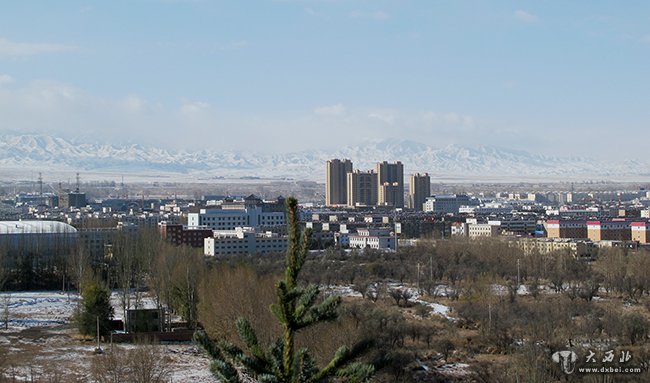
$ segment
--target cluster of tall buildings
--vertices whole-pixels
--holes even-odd
[[[392,163],[385,161],[376,163],[376,169],[367,171],[353,170],[353,162],[348,159],[334,159],[326,161],[326,206],[335,206],[359,207],[368,206],[385,206],[397,208],[403,208],[405,204],[404,174],[403,165],[400,161]],[[418,174],[410,175],[408,195],[406,200],[409,207],[418,210],[422,210],[423,203],[430,194],[430,178],[428,174]]]

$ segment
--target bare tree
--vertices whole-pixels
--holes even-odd
[[[8,278],[7,261],[7,252],[4,247],[0,247],[0,291],[4,291],[5,284]],[[11,297],[9,293],[5,292],[2,300],[3,306],[2,313],[2,317],[5,329],[8,329],[9,319],[9,312],[10,308],[9,306]]]
[[[10,313],[10,308],[11,294],[7,292],[6,291],[3,295],[2,301],[3,305],[2,314],[2,318],[4,325],[5,330],[7,330],[8,329]]]
[[[399,306],[401,301],[403,297],[403,292],[401,289],[397,288],[393,289],[390,289],[389,291],[389,295],[394,299],[397,306]]]
[[[87,249],[82,246],[78,246],[72,253],[71,256],[66,259],[67,273],[72,277],[72,281],[81,294],[83,284],[94,276],[93,275],[91,267],[90,256]]]
[[[8,257],[6,248],[4,246],[0,246],[0,291],[4,291],[5,283],[7,282],[9,273],[8,268]]]
[[[387,288],[386,283],[382,282],[378,282],[373,284],[371,288],[370,287],[366,293],[367,298],[371,300],[371,301],[375,303],[385,295]]]
[[[171,369],[169,364],[165,359],[160,345],[155,345],[145,341],[137,344],[136,348],[125,350],[119,347],[102,355],[96,355],[92,361],[91,368],[91,374],[94,380],[99,383],[119,383],[124,382],[147,383],[165,383],[171,381]]]
[[[413,295],[414,295],[412,291],[408,289],[404,289],[403,291],[402,289],[402,299],[404,302],[404,306],[408,306],[409,304],[409,299],[413,297]]]
[[[172,305],[188,323],[190,328],[195,328],[198,321],[198,309],[199,295],[198,291],[203,267],[201,256],[197,254],[193,254],[189,248],[185,247],[181,247],[181,254],[183,261],[177,263],[173,271],[172,288]]]

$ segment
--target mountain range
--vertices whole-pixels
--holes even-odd
[[[325,160],[333,158],[347,158],[352,160],[355,168],[372,169],[377,161],[402,161],[405,166],[405,174],[416,172],[428,172],[434,176],[458,177],[468,179],[486,177],[525,177],[529,178],[596,177],[607,179],[622,177],[648,176],[649,164],[633,160],[624,160],[613,162],[580,157],[554,157],[535,154],[524,151],[481,146],[477,147],[449,146],[438,148],[410,141],[380,141],[361,146],[346,146],[334,151],[304,151],[280,154],[249,153],[238,151],[177,151],[135,144],[121,145],[97,144],[73,141],[47,135],[2,135],[0,139],[0,167],[5,168],[38,169],[54,169],[62,171],[76,171],[128,173],[153,173],[195,175],[203,177],[228,178],[253,177],[304,180],[323,182],[325,173]]]

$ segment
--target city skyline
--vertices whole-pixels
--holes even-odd
[[[0,133],[41,133],[80,138],[95,142],[149,144],[174,148],[231,149],[286,153],[299,147],[330,150],[343,143],[361,144],[372,139],[408,139],[441,148],[449,144],[517,148],[547,155],[597,155],[607,158],[644,158],[643,141],[639,139],[650,119],[648,89],[650,46],[650,5],[645,2],[570,4],[528,2],[472,3],[466,2],[260,1],[250,4],[201,1],[164,0],[114,3],[38,2],[6,4],[0,22],[0,112],[4,118]]]

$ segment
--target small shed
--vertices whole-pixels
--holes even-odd
[[[164,331],[165,325],[165,315],[163,309],[132,309],[127,311],[126,331],[130,333],[156,332],[160,332]]]

